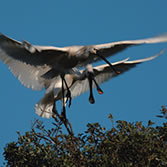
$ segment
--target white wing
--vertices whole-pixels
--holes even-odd
[[[159,56],[165,51],[163,50],[157,54],[153,56],[148,58],[131,61],[127,61],[128,59],[123,60],[118,62],[112,63],[113,66],[116,71],[120,71],[120,74],[116,74],[111,68],[108,64],[103,65],[94,67],[93,69],[94,69],[95,78],[97,82],[99,85],[108,80],[114,78],[112,77],[118,76],[131,69],[135,67],[136,67],[136,65],[146,61],[150,61],[150,60],[154,59]],[[89,87],[88,80],[86,79],[84,80],[80,80],[75,82],[70,89],[71,91],[72,97],[74,97],[79,96],[79,95],[88,91],[89,91]],[[93,84],[94,89],[95,88],[95,84]]]
[[[61,48],[49,46],[38,46],[32,45],[24,40],[22,43],[12,39],[2,34],[0,34],[0,50],[7,54],[9,58],[10,57],[19,61],[21,61],[27,64],[34,65],[34,66],[45,65],[47,64],[52,66],[53,62],[60,62],[60,60],[64,59],[64,55],[68,52],[65,51],[68,49],[64,48]]]
[[[47,65],[55,68],[56,66],[57,70],[66,69],[67,69],[75,67],[80,67],[90,63],[97,61],[102,59],[95,54],[91,53],[92,49],[96,49],[98,54],[100,54],[106,57],[111,56],[125,49],[130,46],[137,45],[139,45],[147,43],[154,43],[167,42],[167,35],[158,36],[156,37],[139,40],[122,41],[109,43],[105,44],[96,45],[82,46],[71,46],[62,48],[50,46],[36,46],[24,41],[22,43],[12,39],[2,34],[0,34],[0,49],[4,52],[9,56],[16,60],[24,62],[24,63],[32,65],[37,66]]]
[[[9,68],[15,77],[17,77],[23,85],[34,90],[40,90],[44,88],[45,87],[44,83],[44,79],[40,77],[50,69],[48,66],[33,66],[29,65],[17,60],[12,58],[7,54],[0,49],[0,60],[4,62]]]
[[[2,34],[0,34],[0,61],[4,62],[9,68],[14,75],[14,76],[18,78],[23,85],[34,90],[40,90],[44,88],[45,86],[45,82],[44,78],[40,77],[43,75],[51,69],[50,67],[46,65],[49,60],[49,62],[55,59],[53,58],[57,55],[64,53],[61,48],[51,47],[33,46],[27,42],[24,41],[23,43],[17,41],[9,38]]]
[[[149,38],[138,40],[133,40],[123,41],[108,43],[104,44],[94,45],[94,49],[95,47],[99,53],[100,54],[101,54],[106,57],[111,56],[114,54],[123,50],[130,46],[137,45],[145,44],[149,44],[158,43],[167,42],[167,34],[165,34],[160,36]]]

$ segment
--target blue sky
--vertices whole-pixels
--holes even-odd
[[[84,45],[105,43],[115,41],[137,39],[158,35],[167,32],[167,24],[166,20],[167,14],[166,5],[167,7],[167,1],[145,0],[136,1],[128,0],[124,1],[120,0],[114,1],[105,0],[101,1],[88,0],[80,1],[75,0],[67,1],[63,0],[59,1],[48,0],[50,1],[33,0],[25,1],[18,0],[12,1],[6,0],[1,2],[0,19],[0,32],[18,40],[26,40],[33,44],[42,45],[64,46],[77,45]],[[167,105],[167,76],[167,50],[163,55],[152,61],[144,63],[140,65],[128,72],[102,85],[104,95],[99,95],[94,91],[96,102],[94,105],[89,104],[88,99],[88,93],[85,94],[73,100],[71,108],[67,109],[68,117],[72,124],[75,133],[79,133],[86,129],[87,123],[99,122],[108,128],[112,125],[107,117],[109,113],[113,114],[115,120],[124,120],[133,122],[137,121],[141,121],[145,123],[150,119],[156,122],[157,126],[161,124],[161,120],[155,117],[159,112],[161,105]],[[22,134],[26,131],[30,130],[31,123],[36,117],[43,121],[47,127],[52,127],[52,120],[42,119],[35,114],[34,107],[35,103],[43,96],[44,91],[39,92],[28,89],[21,85],[16,78],[12,75],[4,64],[0,63],[0,74],[1,78],[0,87],[0,110],[1,115],[0,120],[0,153],[2,154],[5,144],[13,141],[17,139],[16,131],[20,131]],[[167,47],[167,43],[144,45],[131,48],[109,59],[112,62],[117,61],[129,57],[133,60],[148,57],[154,55],[162,49]],[[0,161],[2,162],[3,157],[0,154]]]

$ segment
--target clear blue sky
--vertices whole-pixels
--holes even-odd
[[[0,32],[18,40],[26,40],[33,44],[42,45],[48,45],[61,46],[98,44],[115,41],[136,39],[154,36],[167,32],[167,23],[166,19],[167,15],[167,1],[161,0],[142,0],[138,1],[126,0],[119,0],[115,1],[107,0],[100,1],[90,0],[79,1],[75,0],[68,1],[64,0],[58,1],[48,0],[50,1],[32,0],[26,1],[16,0],[14,1],[7,0],[1,1],[0,20]],[[113,114],[115,120],[124,120],[133,122],[137,121],[141,121],[145,123],[150,119],[155,121],[158,126],[162,123],[155,115],[159,114],[160,107],[167,104],[167,64],[167,50],[165,54],[150,62],[143,63],[130,71],[102,85],[104,95],[99,95],[95,92],[96,103],[92,106],[88,101],[88,93],[81,96],[73,100],[71,109],[67,109],[68,115],[73,127],[75,133],[81,132],[86,129],[87,123],[99,122],[108,128],[112,125],[107,117],[109,113]],[[0,63],[0,114],[1,112],[0,121],[0,154],[2,154],[4,145],[17,139],[16,131],[20,131],[23,135],[25,131],[30,130],[31,122],[36,118],[43,120],[48,128],[52,126],[52,119],[48,120],[40,118],[35,114],[34,107],[35,103],[43,96],[44,91],[39,92],[33,91],[22,86],[18,80],[11,74],[6,66]],[[131,60],[151,56],[158,52],[163,48],[167,48],[167,43],[162,44],[146,45],[131,48],[109,59],[111,62],[118,61],[129,56]],[[0,161],[2,161],[2,155],[0,155]]]

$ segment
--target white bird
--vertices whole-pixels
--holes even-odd
[[[44,88],[47,88],[58,80],[60,81],[60,76],[63,77],[68,74],[71,76],[75,76],[78,72],[73,67],[80,67],[85,66],[90,63],[92,63],[98,60],[105,59],[103,60],[108,61],[104,58],[111,56],[118,52],[123,50],[128,47],[134,45],[138,45],[146,43],[152,43],[167,42],[167,35],[160,36],[146,39],[139,40],[123,41],[97,45],[79,46],[64,47],[64,48],[49,46],[42,46],[32,45],[26,41],[20,42],[12,39],[0,33],[0,61],[2,61],[10,68],[13,73],[21,82],[25,86],[34,90],[40,90]],[[92,77],[88,76],[87,76],[91,82]],[[54,82],[51,85],[50,81]]]
[[[65,99],[61,96],[63,96],[62,91],[62,85],[61,78],[56,76],[54,80],[54,78],[49,80],[43,80],[43,84],[46,88],[46,92],[44,96],[35,106],[36,113],[41,117],[50,118],[54,115],[53,110],[55,101],[61,100]],[[71,93],[71,95],[73,98],[78,96],[88,91],[89,89],[89,85],[87,77],[87,70],[83,70],[77,75],[68,74],[64,76],[66,80]],[[108,64],[98,66],[94,67],[93,68],[94,77],[99,85],[106,81],[113,78],[113,77],[118,76],[110,67]],[[127,61],[129,60],[127,59],[113,63],[112,64],[114,68],[122,73],[129,70],[130,69],[143,62],[152,60],[159,56],[164,52],[162,51],[160,52],[154,56],[148,58],[131,61]],[[95,83],[94,85],[93,83],[93,87],[96,87]]]
[[[111,68],[110,63],[105,65],[99,66],[93,68],[89,66],[84,71],[80,71],[73,67],[78,67],[86,65],[94,61],[100,60],[101,54],[105,56],[109,56],[117,52],[122,50],[131,45],[135,45],[145,43],[150,43],[163,42],[167,41],[167,36],[156,37],[145,40],[128,41],[124,41],[115,43],[100,45],[88,46],[75,46],[62,48],[41,46],[34,46],[26,42],[22,43],[9,38],[1,34],[0,35],[0,61],[3,61],[9,68],[14,75],[14,76],[18,78],[23,85],[34,90],[41,90],[45,88],[46,90],[45,96],[35,105],[35,109],[37,114],[43,117],[50,118],[55,116],[56,112],[56,106],[55,102],[58,100],[62,100],[63,108],[64,109],[66,105],[66,98],[68,98],[67,94],[69,93],[68,88],[70,88],[70,92],[72,97],[76,97],[90,89],[90,97],[93,97],[91,82],[94,80],[93,88],[94,86],[98,87],[97,83],[95,86],[95,80],[96,78],[98,85],[109,79],[117,75],[116,70],[120,71],[121,73],[133,67],[137,64],[146,61],[154,59],[157,55],[152,57],[140,60],[133,61],[129,61],[125,60],[111,64],[115,68]],[[64,114],[64,124],[69,132],[72,133],[72,128],[70,124],[67,120]],[[101,52],[101,53],[96,54],[90,52],[94,47],[96,51]],[[63,81],[61,75],[64,75],[66,83],[61,81]],[[71,132],[68,127],[67,123],[70,126]],[[62,86],[67,83],[67,86]],[[62,88],[64,87],[64,94]]]
[[[2,61],[9,66],[9,68],[13,69],[13,66],[16,66],[13,72],[16,76],[20,70],[24,71],[19,77],[21,81],[25,86],[30,87],[35,90],[40,90],[44,88],[44,86],[40,84],[45,78],[53,78],[60,75],[63,82],[65,82],[64,77],[67,74],[71,74],[75,73],[73,70],[74,67],[83,67],[89,64],[102,59],[108,63],[111,67],[117,74],[117,72],[112,66],[106,59],[106,58],[115,54],[125,49],[130,46],[143,44],[150,43],[154,43],[167,42],[167,34],[155,37],[138,40],[134,40],[114,42],[105,44],[94,45],[82,46],[73,46],[65,47],[43,46],[33,45],[25,41],[21,42],[17,41],[6,36],[0,33],[0,61]],[[23,70],[25,64],[27,64],[26,69],[27,70]],[[92,77],[88,76],[91,84]],[[70,91],[67,96],[70,96]],[[33,75],[29,75],[30,72]]]
[[[38,84],[41,80],[41,75],[44,75],[44,77],[52,76],[53,77],[60,75],[70,74],[73,67],[83,67],[96,61],[103,59],[106,61],[105,57],[106,58],[115,54],[129,47],[129,46],[154,43],[167,42],[167,34],[155,37],[138,40],[134,40],[115,42],[103,44],[96,45],[80,46],[59,47],[49,46],[44,46],[32,45],[26,41],[20,42],[10,38],[0,33],[0,61],[2,61],[6,64],[10,61],[16,60],[28,64],[27,68],[34,74],[29,81],[28,85],[34,89],[41,89]],[[19,65],[16,70],[22,70],[23,66]],[[34,73],[34,69],[38,69],[36,73]],[[22,77],[28,77],[26,76],[19,76]]]

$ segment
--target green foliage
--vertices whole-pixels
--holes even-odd
[[[154,127],[151,125],[155,124],[151,121],[148,121],[148,125],[144,126],[142,122],[130,123],[129,122],[118,120],[115,127],[113,121],[113,115],[108,115],[112,123],[111,125],[111,129],[107,130],[98,123],[90,124],[87,125],[87,130],[83,133],[79,134],[76,136],[64,135],[62,131],[61,126],[58,122],[54,124],[54,129],[46,130],[44,126],[41,122],[37,120],[32,127],[31,132],[26,132],[24,136],[19,133],[18,141],[10,143],[5,147],[4,156],[7,161],[7,166],[13,166],[18,167],[22,166],[26,167],[31,166],[47,167],[49,166],[53,167],[58,166],[100,166],[98,167],[105,166],[103,167],[109,166],[113,167],[132,166],[132,167],[136,166],[167,167],[167,123],[165,123],[161,126]],[[160,117],[167,119],[166,115],[167,111],[163,105]]]

